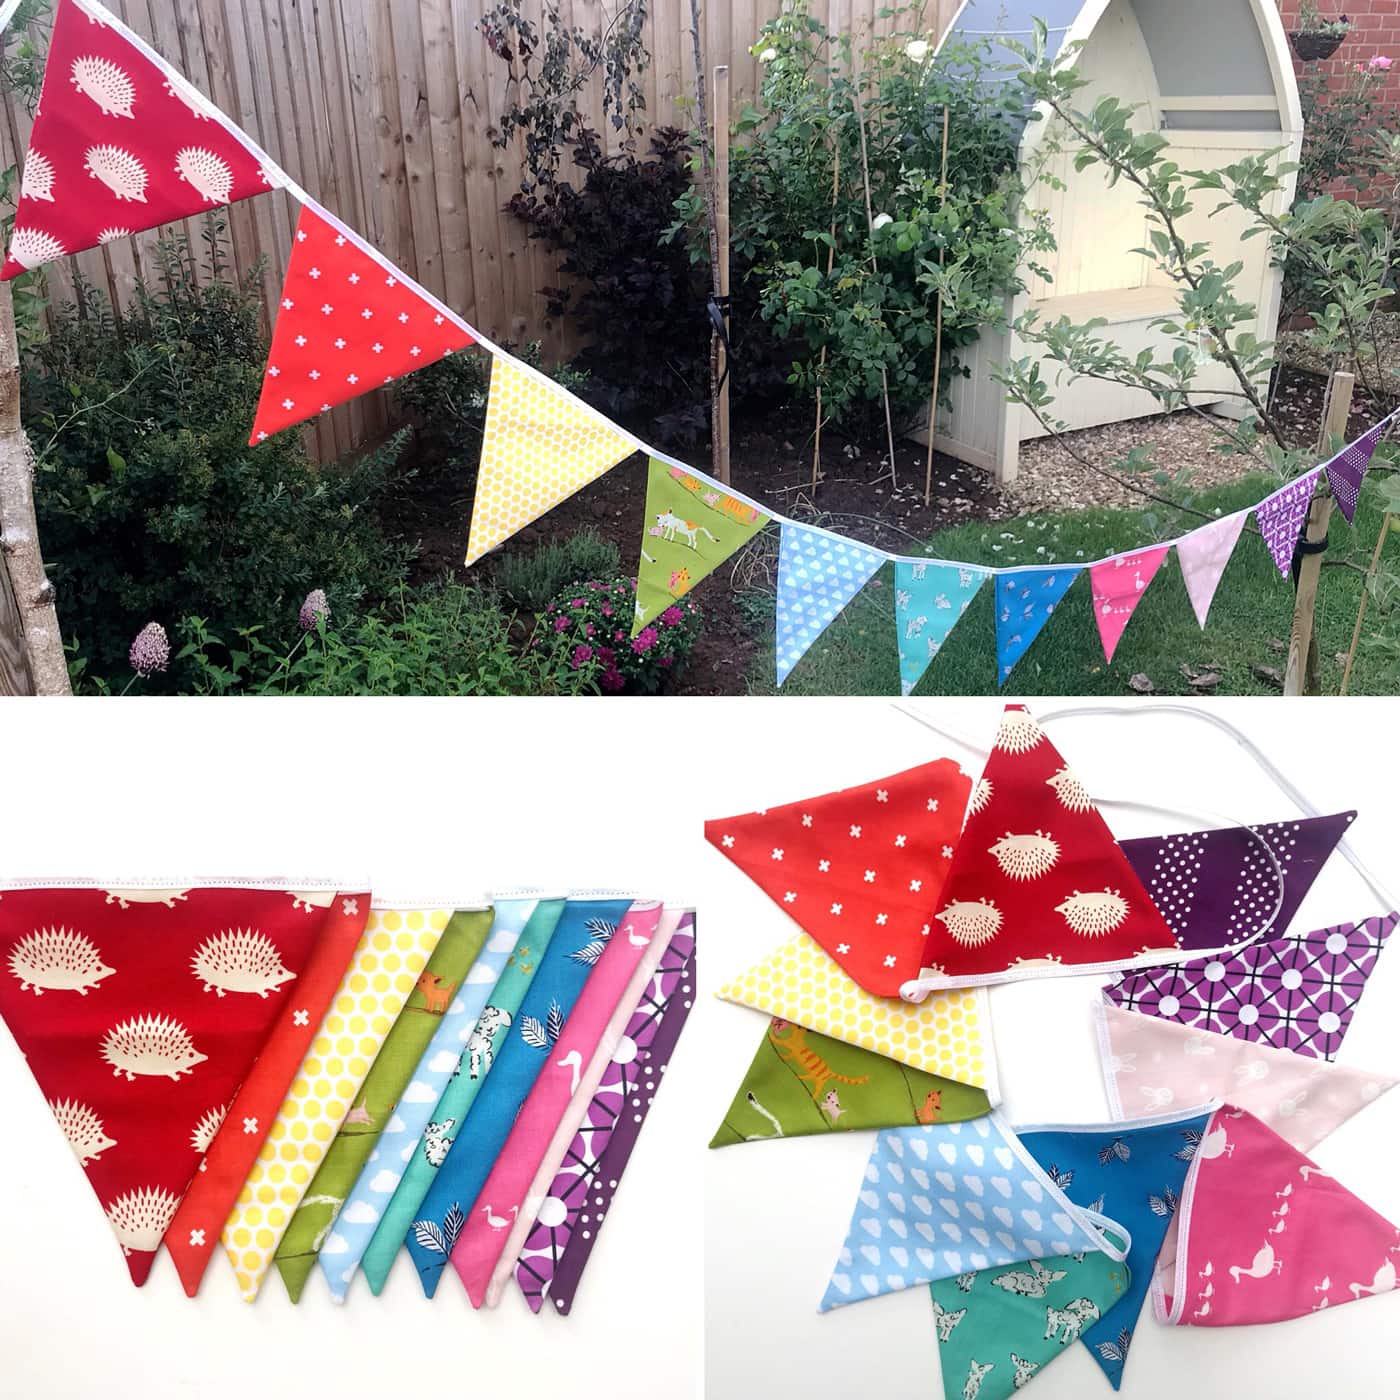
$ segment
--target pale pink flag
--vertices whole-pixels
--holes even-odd
[[[1200,626],[1204,628],[1217,586],[1235,548],[1249,512],[1245,510],[1203,526],[1177,541],[1176,547],[1185,585]]]
[[[1154,1310],[1161,1321],[1176,1325],[1228,1326],[1285,1320],[1396,1289],[1400,1231],[1252,1114],[1228,1105],[1217,1110],[1197,1146],[1177,1213],[1178,1244],[1174,1266],[1165,1280],[1159,1271],[1154,1288]]]
[[[496,1307],[516,1270],[518,1258],[547,1198],[550,1189],[594,1097],[609,1062],[637,1055],[636,1047],[623,1035],[679,924],[683,910],[663,909],[650,944],[645,950],[556,1129],[530,1185],[526,1198],[491,1274],[485,1294],[485,1307]]]
[[[489,1278],[503,1251],[511,1223],[524,1212],[529,1187],[565,1113],[638,966],[655,941],[662,905],[654,903],[634,904],[600,954],[556,1042],[546,1051],[546,1064],[532,1088],[452,1250],[451,1261],[465,1285],[474,1308],[482,1305]]]
[[[1127,1010],[1103,1000],[1098,1004],[1103,1069],[1108,1096],[1116,1116],[1133,1119],[1222,1099],[1255,1115],[1299,1150],[1309,1151],[1349,1118],[1396,1084],[1395,1078]]]
[[[1090,567],[1094,614],[1107,660],[1111,662],[1122,633],[1171,546],[1163,545],[1115,557]]]

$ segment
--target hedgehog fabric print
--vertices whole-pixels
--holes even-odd
[[[313,892],[241,886],[194,888],[183,886],[152,890],[89,887],[13,888],[0,891],[0,1010],[117,1237],[133,1281],[141,1285],[201,1160],[221,1130],[229,1106],[275,1027],[296,1014],[296,989],[334,909],[335,889]]]

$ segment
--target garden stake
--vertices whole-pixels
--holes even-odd
[[[1323,550],[1314,549],[1302,554],[1298,567],[1295,603],[1283,694],[1294,696],[1320,692],[1320,684],[1314,622]],[[1355,382],[1354,374],[1336,370],[1330,379],[1318,443],[1318,455],[1326,455],[1334,436],[1345,437]],[[1325,476],[1320,476],[1309,506],[1303,541],[1308,545],[1320,545],[1325,542],[1333,504],[1333,498]]]
[[[730,276],[729,155],[730,73],[728,65],[720,65],[714,69],[715,217],[716,239],[718,247],[718,308],[722,319],[723,333],[716,332],[712,340],[717,372],[717,394],[714,417],[714,451],[718,479],[725,485],[730,484],[730,413],[729,380],[731,367],[728,348]]]
[[[1365,577],[1352,637],[1345,663],[1338,695],[1345,696],[1348,692],[1351,673],[1357,651],[1368,600],[1370,586],[1377,572],[1382,549],[1389,531],[1396,523],[1394,516],[1389,511],[1383,517],[1377,542]]]
[[[936,303],[935,352],[932,388],[929,407],[924,506],[929,507],[931,500],[932,465],[934,450],[935,427],[941,369],[941,340],[943,320],[943,294],[940,287]],[[940,211],[946,206],[949,129],[949,106],[945,103],[943,111],[940,187]],[[939,265],[941,270],[945,264],[946,246],[939,246]]]
[[[827,355],[827,346],[823,343],[819,358],[819,374],[816,393],[816,414],[811,487],[814,492],[818,485],[820,473],[820,444],[823,421],[822,410],[822,381]],[[837,207],[839,196],[840,164],[840,147],[838,142],[834,149],[832,216],[830,227],[831,242],[828,247],[827,274],[829,280],[834,266]]]
[[[878,260],[874,250],[874,228],[865,126],[858,77],[853,84],[853,99],[858,122],[865,203],[869,236],[871,243],[871,259],[872,269],[878,276]],[[881,366],[882,393],[887,427],[891,481],[893,489],[897,489],[894,437],[886,368]]]
[[[700,153],[707,208],[708,237],[711,269],[712,297],[718,306],[720,297],[716,194],[711,158],[711,134],[706,107],[705,65],[700,36],[700,19],[699,0],[690,0],[695,73],[697,117],[700,134]],[[712,460],[715,474],[723,483],[728,484],[727,462],[722,469],[719,459],[719,444],[715,426],[719,393],[719,370],[717,336],[712,332],[710,373],[712,416]]]

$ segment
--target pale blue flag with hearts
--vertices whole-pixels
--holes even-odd
[[[434,1126],[434,1110],[444,1090],[456,1075],[477,1021],[539,899],[532,897],[495,900],[491,933],[427,1047],[413,1075],[319,1253],[318,1260],[336,1302],[343,1302],[378,1224],[425,1132]]]
[[[820,1305],[820,1311],[991,1267],[1096,1249],[1121,1262],[1132,1242],[1128,1230],[1097,1211],[1076,1206],[1035,1160],[998,1111],[970,1121],[905,1127],[878,1132],[844,1244]]]
[[[888,556],[857,542],[786,521],[782,526],[776,604],[776,676],[779,687],[812,644],[879,569]]]
[[[964,564],[907,558],[895,561],[895,612],[902,693],[906,696],[911,693],[987,578],[991,576],[990,571]]]

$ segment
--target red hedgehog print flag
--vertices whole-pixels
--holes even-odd
[[[163,1237],[229,1106],[310,961],[332,911],[334,888],[287,891],[240,884],[205,888],[104,889],[85,886],[6,888],[0,901],[0,1012],[97,1196],[122,1249],[133,1283],[144,1283]]]
[[[886,778],[752,814],[707,822],[706,838],[794,918],[859,985],[879,996],[897,996],[900,986],[917,975],[933,909],[951,860],[971,782],[953,760],[942,759]]]
[[[967,820],[933,917],[919,981],[921,989],[1011,981],[1030,974],[1072,974],[1163,960],[1177,953],[1179,945],[1084,788],[1027,710],[1018,704],[1005,709],[986,768],[973,793]]]
[[[284,282],[261,394],[250,440],[252,444],[430,364],[475,342],[464,323],[348,228],[303,205]]]
[[[14,228],[0,279],[9,279],[47,262],[260,194],[270,188],[259,150],[178,75],[139,46],[107,10],[89,0],[58,0],[40,100],[25,160]]]

